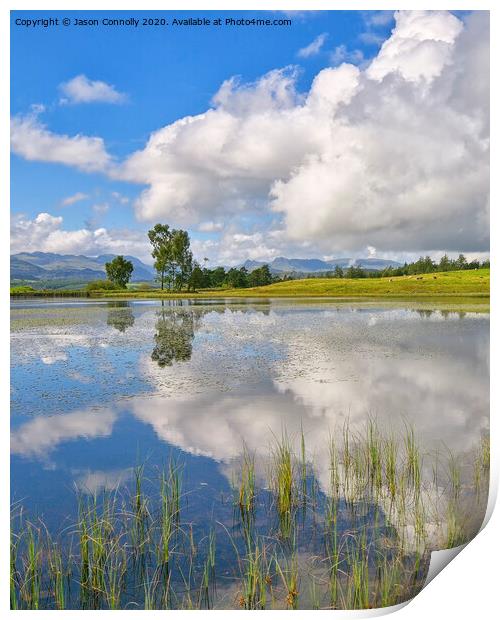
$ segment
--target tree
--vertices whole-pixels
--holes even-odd
[[[171,241],[171,257],[170,268],[172,285],[179,291],[184,285],[188,283],[193,267],[193,256],[190,247],[190,241],[189,234],[185,230],[172,230]]]
[[[261,285],[265,286],[271,284],[273,280],[268,264],[264,264],[264,265],[260,267]]]
[[[248,276],[248,286],[254,287],[257,286],[265,286],[271,284],[273,280],[269,267],[266,263],[265,265],[253,270]]]
[[[339,266],[341,265],[336,265],[334,271],[334,277],[337,278],[343,278],[343,269]]]
[[[106,273],[109,280],[121,288],[125,288],[131,277],[134,268],[132,262],[127,260],[121,255],[117,256],[111,261],[105,264]]]
[[[464,255],[462,254],[460,254],[456,262],[456,266],[458,270],[466,269],[468,265],[467,261]]]
[[[152,256],[154,259],[154,266],[163,290],[166,281],[171,289],[175,289],[179,290],[186,284],[188,284],[193,266],[193,257],[190,248],[190,240],[189,235],[186,231],[179,229],[170,229],[169,225],[157,224],[147,233],[152,246]]]
[[[364,270],[359,266],[351,265],[347,270],[346,277],[349,278],[364,278],[366,275]]]
[[[447,255],[445,254],[441,259],[439,265],[439,271],[446,272],[444,271],[449,271],[451,268],[451,262]]]
[[[152,256],[154,260],[154,266],[161,284],[161,289],[164,289],[165,276],[169,265],[170,255],[170,247],[171,235],[169,226],[158,223],[152,229],[148,231],[148,235],[152,248]]]
[[[199,264],[195,262],[195,265],[191,273],[190,277],[188,281],[188,288],[194,291],[201,288],[205,286],[206,277]]]
[[[210,282],[210,287],[221,287],[226,279],[226,273],[224,267],[219,266],[209,272]]]
[[[225,282],[232,288],[244,288],[248,286],[248,273],[245,267],[241,267],[239,270],[233,267],[227,272]]]

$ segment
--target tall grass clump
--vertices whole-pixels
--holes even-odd
[[[41,534],[40,529],[36,528],[31,524],[28,524],[24,533],[21,543],[25,545],[25,551],[22,555],[21,564],[22,562],[21,577],[18,583],[19,587],[19,598],[22,602],[22,606],[27,609],[39,609],[41,600],[42,566],[42,553]]]
[[[403,438],[406,458],[406,475],[408,482],[412,485],[415,496],[421,491],[421,455],[419,447],[417,443],[414,428],[406,424],[405,425],[405,433]]]
[[[431,550],[455,547],[470,540],[482,521],[488,488],[489,442],[483,437],[474,452],[462,455],[440,447],[434,452],[423,452],[411,427],[407,425],[400,434],[385,435],[372,419],[357,433],[346,424],[329,439],[318,459],[324,469],[314,478],[315,461],[308,459],[304,431],[297,437],[295,453],[287,432],[275,439],[263,464],[243,446],[239,478],[232,479],[234,496],[229,502],[213,493],[190,499],[190,480],[183,484],[183,468],[172,459],[153,481],[141,465],[126,488],[78,495],[76,522],[51,532],[41,518],[26,520],[20,505],[12,522],[10,570],[10,609],[68,609],[111,610],[127,608],[160,609],[215,609],[239,606],[245,609],[295,609],[302,608],[359,609],[393,605],[413,597],[423,585]],[[255,473],[268,467],[268,488],[259,490]],[[266,509],[256,509],[257,498],[270,498]],[[299,511],[302,516],[299,527],[295,525]]]
[[[274,495],[274,499],[279,521],[281,535],[285,538],[289,538],[292,533],[295,517],[295,511],[298,501],[298,495],[296,479],[296,459],[292,449],[291,443],[286,433],[283,433],[280,439],[275,438],[275,441],[272,452],[271,465],[271,485]]]
[[[211,608],[211,603],[216,591],[216,536],[213,530],[209,532],[206,558],[204,563],[200,589],[200,607]]]
[[[299,591],[299,576],[297,556],[296,550],[294,548],[291,554],[285,554],[281,560],[276,554],[274,560],[276,571],[280,578],[284,589],[285,597],[285,601],[287,608],[294,609],[298,609]]]
[[[243,522],[248,523],[254,512],[256,494],[255,465],[254,456],[250,454],[244,445],[241,463],[241,470],[238,493],[238,497],[237,501]]]
[[[267,582],[266,578],[269,574],[266,553],[266,547],[262,540],[257,540],[253,546],[248,549],[243,561],[243,577],[241,587],[241,594],[239,600],[240,607],[253,610],[260,609],[265,609],[267,598]]]

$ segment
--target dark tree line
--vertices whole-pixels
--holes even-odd
[[[271,274],[269,266],[266,264],[249,272],[245,267],[238,268],[232,267],[226,271],[223,267],[217,267],[213,269],[203,268],[197,264],[193,270],[191,283],[193,289],[206,288],[244,288],[260,286],[264,286],[280,280],[280,278]]]
[[[464,255],[460,254],[457,259],[450,259],[446,254],[437,262],[432,260],[429,256],[421,257],[416,262],[405,263],[399,267],[394,267],[390,266],[381,271],[367,270],[355,265],[350,266],[346,269],[337,266],[333,272],[327,272],[324,276],[335,278],[349,278],[390,277],[441,272],[465,270],[471,270],[490,267],[490,261],[486,260],[482,262],[475,260],[468,262]]]
[[[383,270],[380,275],[384,277],[391,276],[396,276],[422,274],[440,272],[467,270],[473,270],[481,268],[490,268],[490,263],[489,259],[482,262],[475,260],[468,262],[464,255],[460,254],[457,259],[450,259],[445,253],[438,262],[433,261],[429,256],[421,257],[416,261],[412,263],[406,263],[399,268],[389,267]]]

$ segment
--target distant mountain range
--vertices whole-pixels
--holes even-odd
[[[96,257],[89,257],[81,255],[65,255],[54,253],[35,252],[31,253],[25,252],[11,255],[11,282],[18,282],[63,283],[85,283],[93,280],[106,278],[105,263],[111,261],[116,255],[107,254]],[[345,269],[352,265],[371,270],[381,270],[389,266],[399,266],[400,264],[394,261],[373,258],[359,259],[341,258],[328,261],[324,261],[317,259],[294,259],[283,257],[278,257],[267,263],[272,273],[277,274],[304,274],[321,273],[332,271],[337,265]],[[155,277],[155,272],[153,267],[132,256],[124,256],[135,265],[131,281],[152,281]],[[247,260],[242,266],[251,271],[265,264],[264,261]]]
[[[113,259],[116,255],[111,254],[101,255],[97,257],[89,257],[81,255],[63,255],[54,253],[35,252],[31,253],[19,253],[11,256],[11,281],[17,280],[28,281],[41,281],[66,280],[84,282],[106,278],[105,264]],[[134,266],[132,281],[149,281],[154,279],[155,275],[153,267],[145,264],[138,258],[131,256],[125,256]]]
[[[369,270],[382,270],[390,266],[397,267],[402,265],[396,261],[373,258],[363,258],[359,259],[345,258],[341,258],[325,261],[318,259],[291,259],[284,257],[277,257],[271,261],[267,262],[272,273],[278,274],[291,273],[301,273],[306,274],[333,271],[337,265],[346,270],[350,265]],[[261,261],[247,260],[243,265],[248,271],[252,271],[267,263]]]

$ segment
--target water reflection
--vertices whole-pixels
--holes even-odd
[[[297,450],[301,428],[313,457],[313,468],[321,489],[327,490],[330,474],[328,442],[348,419],[353,430],[362,431],[369,415],[376,418],[381,428],[397,432],[407,421],[414,425],[419,439],[427,452],[445,444],[455,453],[467,454],[488,429],[489,315],[408,310],[400,308],[340,306],[322,304],[242,305],[167,303],[160,305],[116,303],[89,308],[84,322],[73,322],[60,328],[26,327],[13,341],[13,380],[18,416],[13,416],[12,453],[30,464],[27,470],[38,472],[51,458],[52,476],[56,470],[67,473],[80,489],[108,489],[129,475],[124,473],[137,464],[137,455],[163,454],[171,447],[195,458],[206,457],[202,482],[210,471],[228,486],[234,475],[234,463],[244,444],[256,456],[267,456],[273,435],[279,436],[285,426]],[[77,371],[92,382],[63,382]],[[24,478],[14,475],[13,492],[23,488]],[[256,472],[262,482],[266,475],[264,470]],[[59,312],[71,315],[71,311],[63,307]],[[43,497],[44,487],[40,481],[39,492]],[[26,413],[36,416],[26,422]]]
[[[106,437],[111,435],[114,423],[117,418],[117,413],[109,409],[99,410],[78,410],[68,414],[43,417],[39,416],[25,423],[11,433],[11,453],[28,457],[35,457],[45,460],[53,450],[61,444],[79,439],[88,440],[98,437]]]
[[[158,318],[155,325],[156,332],[154,336],[155,346],[151,354],[151,360],[157,363],[160,368],[167,366],[171,366],[174,361],[179,362],[183,362],[187,361],[191,358],[192,352],[193,341],[197,324],[197,318],[194,311],[181,305],[178,307],[165,307],[162,301],[162,308],[156,313]]]
[[[134,325],[135,320],[132,308],[128,301],[114,301],[110,302],[107,302],[108,313],[107,320],[107,324],[113,327],[117,330],[122,333]]]
[[[459,310],[457,311],[452,311],[444,309],[440,310],[424,309],[417,309],[416,311],[420,317],[425,318],[429,318],[435,315],[442,317],[443,319],[452,318],[457,318],[461,319],[465,318],[467,313],[464,311]]]

